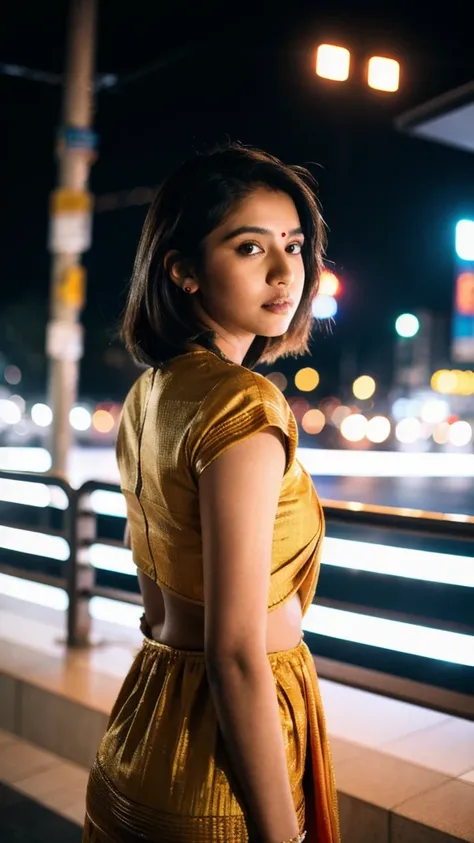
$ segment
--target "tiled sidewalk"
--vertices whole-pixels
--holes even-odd
[[[50,843],[55,840],[61,843],[80,843],[84,813],[84,796],[87,777],[87,771],[15,737],[8,733],[0,731],[0,840],[4,843]]]
[[[53,841],[61,841],[61,843],[81,843],[82,829],[43,806],[34,800],[30,799],[19,792],[0,783],[0,839],[9,843],[49,843]]]

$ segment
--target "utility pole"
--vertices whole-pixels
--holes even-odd
[[[52,253],[52,262],[50,296],[50,316],[47,328],[46,350],[49,361],[49,401],[53,414],[50,448],[53,472],[65,478],[67,471],[67,460],[72,438],[69,413],[77,397],[79,366],[83,351],[83,329],[80,323],[80,315],[85,299],[85,273],[81,261],[82,254],[89,249],[91,242],[92,197],[88,190],[89,172],[95,157],[96,138],[92,130],[96,25],[96,0],[71,0],[62,122],[57,151],[59,162],[58,188],[51,194],[49,248]]]

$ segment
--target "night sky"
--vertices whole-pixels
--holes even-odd
[[[191,152],[230,139],[262,147],[290,163],[307,164],[319,182],[323,212],[329,228],[328,257],[344,282],[340,311],[332,337],[315,339],[312,359],[323,374],[326,392],[337,375],[341,349],[357,355],[358,366],[374,370],[390,357],[395,314],[422,306],[448,315],[452,298],[454,224],[460,216],[474,215],[474,155],[401,135],[394,129],[394,117],[436,95],[474,78],[474,53],[466,3],[422,12],[419,4],[311,2],[233,4],[136,2],[122,5],[106,0],[100,1],[97,72],[118,74],[120,84],[97,95],[95,125],[100,137],[99,158],[92,171],[91,188],[97,196],[158,184],[165,174]],[[0,75],[2,162],[2,208],[0,282],[0,322],[23,309],[25,337],[41,344],[49,283],[49,256],[46,249],[48,194],[55,185],[54,141],[60,117],[61,91],[59,86]],[[95,214],[93,249],[87,254],[88,300],[84,318],[87,332],[86,355],[82,369],[81,394],[122,399],[134,371],[117,366],[115,331],[146,207],[135,206]],[[0,61],[58,74],[63,70],[68,2],[16,2],[4,14],[0,39]],[[327,41],[350,47],[356,69],[370,54],[389,55],[402,63],[401,91],[394,96],[367,89],[357,68],[349,84],[328,83],[313,74],[316,44]],[[44,373],[40,366],[30,387],[42,389]]]

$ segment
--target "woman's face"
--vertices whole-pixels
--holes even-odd
[[[293,201],[287,194],[262,187],[256,189],[232,209],[223,222],[207,236],[204,242],[203,274],[199,279],[200,300],[198,308],[203,319],[216,330],[217,335],[245,354],[256,335],[267,337],[278,337],[286,332],[297,309],[303,292],[305,274],[302,256],[303,236],[297,211]],[[282,307],[272,305],[277,300],[287,302]]]

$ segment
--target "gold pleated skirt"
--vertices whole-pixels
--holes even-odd
[[[101,743],[89,779],[83,843],[246,843],[254,838],[242,795],[236,780],[218,724],[208,683],[203,653],[178,650],[146,638],[125,680],[111,714],[107,731]],[[268,655],[274,676],[293,796],[301,830],[308,829],[307,843],[337,843],[339,836],[337,798],[323,712],[313,660],[307,647],[302,641],[297,648]]]

